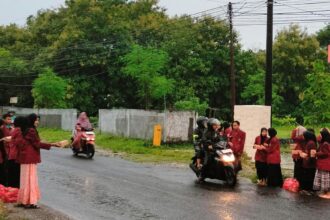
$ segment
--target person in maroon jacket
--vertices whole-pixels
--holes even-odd
[[[6,153],[4,143],[4,137],[3,131],[2,129],[4,125],[4,122],[1,118],[0,120],[0,184],[2,185],[6,185],[6,176],[5,167]]]
[[[232,124],[232,130],[229,137],[229,145],[233,151],[237,162],[237,172],[241,170],[242,170],[241,159],[241,157],[244,151],[245,140],[246,138],[246,134],[244,131],[240,130],[240,122],[238,121],[234,121]]]
[[[304,142],[301,146],[302,148],[300,154],[299,152],[299,156],[302,160],[302,164],[301,171],[297,178],[298,182],[299,180],[301,193],[307,194],[311,194],[308,192],[313,191],[313,185],[316,169],[316,162],[315,158],[311,157],[311,150],[316,150],[317,148],[317,143],[315,134],[309,131],[305,131],[303,134],[304,138]]]
[[[278,138],[277,137],[277,131],[273,128],[269,128],[268,131],[269,135],[269,139],[267,140],[266,144],[263,144],[266,146],[265,149],[267,152],[267,160],[268,170],[267,181],[267,185],[271,187],[282,187],[283,183],[283,178],[281,170],[281,165],[280,142]]]
[[[37,170],[37,164],[41,162],[40,149],[44,149],[49,150],[53,146],[60,147],[60,143],[45,143],[41,142],[41,141],[36,128],[39,123],[39,118],[36,114],[32,114],[27,117],[26,126],[21,126],[20,132],[16,134],[13,141],[17,145],[18,151],[17,158],[17,162],[21,164],[21,168],[20,189],[18,195],[18,204],[26,208],[31,208],[33,209],[38,208],[37,203],[40,198],[40,192],[38,183]]]
[[[255,158],[255,165],[257,173],[258,179],[258,185],[262,186],[266,186],[267,184],[267,168],[268,170],[267,161],[267,153],[264,146],[268,139],[268,132],[267,128],[262,128],[259,136],[256,137],[255,140],[253,148],[256,149]]]
[[[315,176],[313,189],[322,192],[319,196],[326,199],[330,199],[330,134],[328,130],[329,129],[323,128],[320,133],[321,135],[319,150],[316,153],[316,150],[312,150],[311,155],[312,157],[316,157],[317,159],[317,170]]]
[[[302,126],[298,126],[298,127],[294,129],[291,133],[291,139],[293,142],[293,144],[291,144],[292,150],[291,155],[292,153],[292,157],[294,164],[294,178],[298,179],[297,178],[300,174],[302,166],[302,160],[299,156],[300,153],[302,148],[301,146],[304,142],[304,140],[303,133],[307,130],[306,128]]]

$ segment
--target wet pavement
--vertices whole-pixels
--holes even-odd
[[[228,220],[235,219],[274,219],[278,220],[299,219],[330,219],[330,201],[320,199],[313,196],[303,196],[278,189],[261,188],[254,185],[246,179],[240,179],[238,185],[233,189],[227,187],[218,182],[207,183],[200,185],[195,183],[195,177],[189,169],[164,166],[156,166],[139,164],[112,157],[96,156],[94,160],[89,160],[73,157],[69,149],[54,149],[49,152],[44,151],[42,156],[43,162],[39,167],[39,175],[42,194],[42,203],[64,213],[74,219],[84,220],[115,219],[121,220],[140,219],[196,220],[201,219],[207,220],[222,219]]]

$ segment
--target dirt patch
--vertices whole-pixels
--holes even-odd
[[[7,213],[8,215],[6,219],[11,220],[37,220],[35,219],[42,220],[74,220],[65,215],[46,206],[42,205],[41,204],[39,209],[27,209],[15,207],[15,205],[13,204],[5,204],[6,210],[7,208]]]

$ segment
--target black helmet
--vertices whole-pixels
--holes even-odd
[[[208,118],[203,116],[199,116],[201,117],[198,117],[196,122],[197,122],[198,127],[202,128],[206,128],[207,126]]]
[[[225,121],[221,123],[221,127],[224,129],[226,129],[230,127],[230,123],[226,121]]]
[[[215,118],[210,118],[207,123],[208,127],[210,128],[214,125],[219,125],[220,127],[221,124],[219,120]]]

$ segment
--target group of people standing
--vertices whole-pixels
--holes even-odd
[[[326,128],[321,129],[320,133],[317,135],[313,129],[307,129],[300,125],[291,132],[291,140],[294,142],[291,144],[292,150],[292,156],[294,163],[294,177],[299,183],[300,192],[308,195],[320,191],[319,197],[330,199],[330,134],[328,129]],[[258,179],[258,185],[264,186],[268,185],[269,186],[281,187],[283,184],[283,179],[281,169],[281,159],[280,142],[276,135],[278,134],[274,128],[266,129],[267,128],[262,128],[259,136],[255,137],[255,142],[253,148],[256,149],[255,158],[255,163]]]
[[[277,137],[277,133],[276,129],[272,128],[266,129],[268,128],[262,128],[259,136],[255,137],[255,142],[253,148],[256,149],[255,158],[255,164],[257,173],[258,181],[257,185],[264,186],[281,187],[283,183],[283,179],[281,169],[281,165],[280,167],[281,161],[280,142]]]
[[[292,131],[291,136],[293,141],[292,148],[292,156],[294,163],[294,176],[298,181],[300,185],[300,189],[302,193],[307,194],[312,194],[316,191],[320,191],[319,196],[323,198],[330,199],[330,134],[329,129],[325,128],[321,129],[320,133],[317,135],[313,129],[307,129],[300,125]]]
[[[41,142],[37,129],[39,122],[39,117],[35,114],[31,114],[25,117],[21,116],[15,117],[12,114],[8,113],[3,115],[2,119],[0,122],[0,184],[5,186],[19,188],[18,199],[18,206],[26,208],[38,208],[37,203],[40,198],[40,192],[38,183],[37,168],[37,164],[41,162],[40,149],[44,149],[48,150],[53,146],[58,147],[62,147],[61,142],[53,143],[45,143]]]

